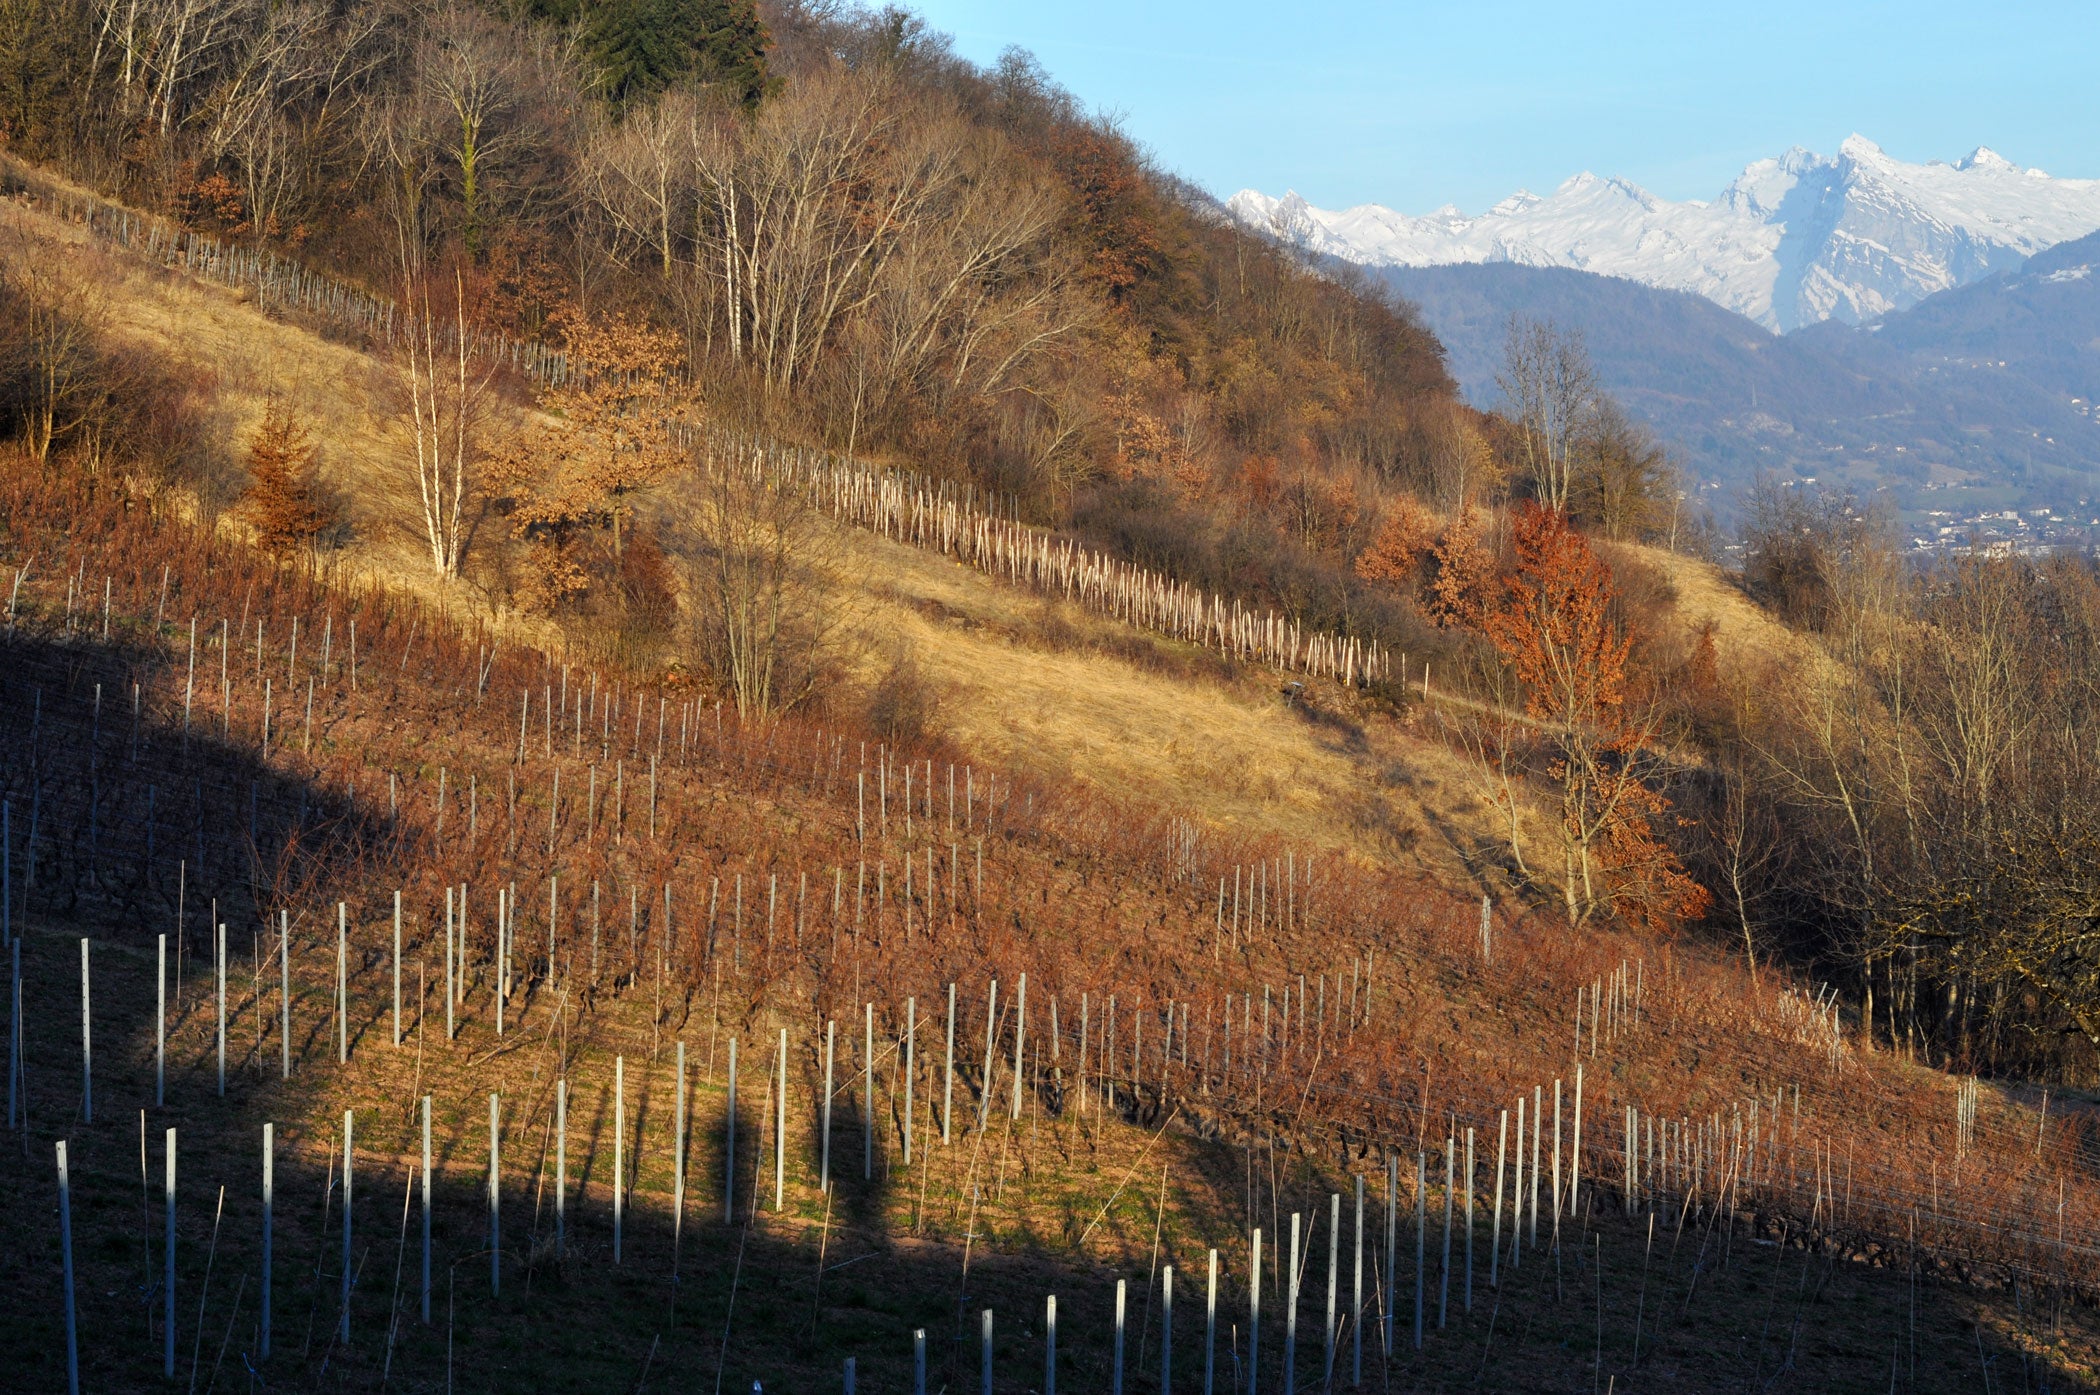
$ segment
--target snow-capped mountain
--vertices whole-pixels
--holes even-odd
[[[1633,279],[1655,287],[1692,291],[1779,332],[1830,319],[1859,323],[2015,265],[2046,247],[2100,230],[2100,180],[2054,178],[1980,148],[1955,163],[1906,164],[1855,134],[1830,158],[1800,148],[1752,164],[1712,202],[1663,200],[1624,180],[1579,174],[1545,197],[1522,191],[1474,217],[1448,206],[1415,218],[1375,204],[1334,212],[1312,207],[1294,192],[1276,198],[1246,189],[1228,201],[1236,216],[1312,251],[1368,265],[1413,267],[1490,262],[1566,267]]]

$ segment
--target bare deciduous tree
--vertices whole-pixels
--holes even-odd
[[[464,559],[469,528],[470,480],[488,397],[490,370],[471,356],[471,332],[465,312],[463,286],[455,275],[451,322],[448,326],[433,304],[427,276],[405,277],[402,304],[413,308],[414,318],[407,326],[395,360],[410,420],[424,539],[436,575],[447,579],[458,576]]]
[[[104,356],[99,348],[105,310],[85,279],[73,274],[50,253],[23,236],[14,236],[0,272],[9,314],[17,318],[12,332],[5,337],[16,362],[0,366],[0,377],[12,378],[18,387],[28,454],[41,463],[48,462],[53,449],[82,428],[93,415],[104,388]]]
[[[697,464],[687,482],[673,533],[682,568],[691,637],[695,650],[731,692],[740,715],[749,720],[792,709],[818,691],[840,638],[842,618],[833,601],[833,560],[828,527],[805,500],[767,480],[755,460],[722,458]]]
[[[583,170],[592,194],[619,234],[644,250],[666,277],[672,276],[695,213],[690,134],[703,99],[686,87],[670,90],[652,103],[634,106],[615,123],[610,113],[601,116],[590,133]]]
[[[479,254],[492,179],[503,163],[529,140],[529,128],[517,118],[524,104],[528,71],[515,34],[480,12],[464,4],[448,4],[429,15],[416,56],[416,79],[423,99],[433,105],[443,121],[438,143],[451,165],[462,210],[462,240],[469,257]]]
[[[1520,467],[1541,503],[1556,511],[1567,512],[1572,490],[1577,448],[1597,401],[1598,391],[1593,370],[1579,333],[1560,330],[1552,324],[1513,316],[1508,324],[1503,366],[1496,378],[1518,428]]]
[[[860,369],[847,386],[854,422],[895,392],[1001,392],[1018,365],[1063,339],[1077,321],[1070,272],[1047,253],[1060,205],[1051,190],[1009,167],[1000,144],[931,96],[910,93],[886,70],[813,72],[751,118],[729,103],[684,106],[686,176],[674,175],[655,124],[606,146],[603,203],[637,237],[647,227],[661,261],[680,254],[665,211],[676,188],[693,190],[691,269],[715,286],[709,298],[731,360],[748,364],[768,388],[785,391],[810,380],[851,327]]]

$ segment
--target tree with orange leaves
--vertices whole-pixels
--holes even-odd
[[[1084,252],[1086,277],[1103,291],[1112,305],[1125,308],[1141,282],[1156,271],[1163,254],[1158,225],[1149,204],[1149,187],[1134,151],[1120,134],[1093,126],[1076,126],[1058,140],[1053,153],[1054,166],[1069,191],[1072,208],[1068,231]]]
[[[1560,512],[1528,502],[1513,518],[1513,562],[1480,625],[1523,689],[1525,710],[1545,748],[1546,772],[1557,793],[1560,861],[1556,889],[1569,925],[1578,925],[1600,913],[1614,913],[1642,928],[1659,929],[1702,914],[1711,900],[1655,831],[1655,820],[1668,816],[1672,804],[1651,786],[1653,718],[1630,698],[1628,664],[1633,637],[1612,611],[1614,585],[1610,570]]]
[[[1400,586],[1412,579],[1420,569],[1434,537],[1433,520],[1412,496],[1403,495],[1388,511],[1373,542],[1355,559],[1354,570],[1363,580]]]
[[[565,310],[559,318],[574,375],[569,382],[545,389],[537,399],[546,415],[493,448],[484,470],[491,494],[507,512],[513,535],[531,544],[532,565],[520,592],[530,608],[546,610],[589,588],[590,572],[584,561],[585,543],[594,532],[605,530],[615,560],[622,555],[636,497],[660,484],[679,463],[667,429],[685,407],[685,393],[676,385],[680,353],[675,337],[615,315],[596,320]]]
[[[317,451],[310,431],[287,404],[274,398],[266,406],[264,417],[249,442],[246,460],[250,479],[243,498],[260,543],[271,552],[287,553],[309,546],[336,521],[316,483]]]
[[[1493,555],[1483,539],[1485,525],[1480,511],[1467,503],[1439,535],[1430,555],[1435,571],[1430,586],[1429,615],[1441,625],[1480,625],[1495,564]]]

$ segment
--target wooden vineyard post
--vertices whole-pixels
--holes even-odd
[[[499,1039],[505,1034],[505,1009],[509,985],[509,903],[507,890],[499,886],[497,893],[496,950],[492,976],[492,999],[495,1031]]]
[[[1475,1217],[1474,1185],[1475,1181],[1475,1130],[1469,1125],[1466,1131],[1465,1160],[1465,1269],[1464,1308],[1469,1315],[1473,1309]]]
[[[555,1202],[555,1246],[557,1259],[565,1256],[566,1191],[567,1170],[566,1159],[567,1081],[565,1075],[556,1081],[556,1179]]]
[[[1111,1395],[1123,1395],[1126,1315],[1126,1280],[1119,1278],[1116,1285],[1113,1325],[1113,1357]],[[986,1395],[990,1395],[989,1375],[987,1370]]]
[[[820,1108],[820,1191],[828,1195],[830,1190],[829,1181],[832,1125],[832,1104],[834,1089],[834,1070],[836,1035],[836,1020],[827,1020],[824,1056],[824,1090]]]
[[[1532,1137],[1529,1212],[1529,1244],[1535,1251],[1538,1245],[1538,1207],[1540,1190],[1541,1138],[1543,1131],[1543,1085],[1536,1085],[1533,1092]]]
[[[1555,1078],[1553,1094],[1553,1120],[1552,1174],[1550,1188],[1550,1199],[1552,1207],[1552,1245],[1557,1250],[1560,1224],[1564,1203],[1562,1187],[1562,1079]]]
[[[1170,1264],[1163,1266],[1161,1274],[1162,1332],[1160,1391],[1168,1393],[1172,1388],[1172,1362],[1174,1267]]]
[[[163,1293],[164,1303],[164,1377],[173,1380],[175,1372],[176,1295],[175,1272],[176,1232],[175,1216],[177,1177],[177,1130],[171,1126],[164,1134],[164,1210],[165,1220]]]
[[[1413,1316],[1414,1320],[1414,1348],[1419,1351],[1422,1347],[1424,1332],[1426,1198],[1425,1190],[1426,1174],[1426,1153],[1418,1151],[1417,1172],[1415,1180],[1416,1224],[1416,1256]]]
[[[393,895],[393,1045],[397,1050],[401,1045],[401,986],[402,930],[401,892],[398,888]]]
[[[774,1129],[775,1192],[774,1210],[778,1213],[784,1209],[785,1157],[786,1147],[788,1033],[783,1027],[779,1032]],[[907,1109],[907,1139],[909,1136],[909,1113]]]
[[[338,941],[336,961],[336,1009],[339,1064],[347,1064],[347,911],[345,902],[338,901]]]
[[[1283,1354],[1283,1395],[1293,1395],[1295,1388],[1295,1365],[1297,1324],[1304,1253],[1301,1233],[1302,1213],[1294,1211],[1291,1215],[1290,1244],[1286,1265],[1285,1287],[1285,1332]]]
[[[1504,1108],[1500,1112],[1496,1178],[1492,1216],[1489,1287],[1499,1290],[1499,1268],[1506,1155],[1508,1136],[1508,1111]]]
[[[498,1093],[491,1093],[489,1097],[489,1167],[487,1200],[491,1285],[491,1297],[500,1296],[500,1106]]]
[[[1567,1201],[1569,1215],[1573,1216],[1577,1210],[1577,1194],[1579,1187],[1581,1152],[1583,1079],[1583,1066],[1578,1062],[1576,1070],[1573,1104],[1572,1135],[1570,1158],[1570,1176]]]
[[[82,1082],[83,1086],[82,1108],[83,1122],[88,1125],[93,1123],[90,968],[90,940],[84,936],[80,941],[81,985]]]
[[[426,1327],[431,1322],[432,1265],[431,1095],[425,1094],[420,1101],[422,1156],[420,1225],[421,1239],[420,1318]]]
[[[981,1134],[987,1126],[991,1096],[993,1055],[995,1042],[997,979],[993,978],[989,981],[985,1039],[985,1056],[980,1091],[980,1112],[978,1128]]]
[[[1323,1337],[1323,1365],[1322,1390],[1331,1389],[1336,1354],[1338,1282],[1338,1264],[1340,1221],[1340,1194],[1331,1192],[1325,1321]]]
[[[1634,1142],[1637,1126],[1637,1111],[1629,1104],[1625,1109],[1624,1178],[1623,1188],[1625,1213],[1630,1216],[1635,1212],[1635,1198]]]
[[[339,1323],[339,1340],[347,1347],[350,1337],[350,1305],[353,1274],[353,1193],[354,1111],[346,1109],[343,1118],[343,1173],[341,1305]]]
[[[687,1147],[689,1122],[688,1077],[686,1066],[686,1045],[681,1038],[676,1044],[675,1054],[673,1191],[674,1255],[682,1238],[682,1224],[685,1207]]]
[[[1082,991],[1081,1000],[1081,1025],[1076,1072],[1076,1084],[1078,1088],[1078,1099],[1077,1112],[1083,1114],[1087,1111],[1092,1092],[1088,1086],[1087,1059],[1090,1036],[1090,995]],[[1229,1051],[1228,1047],[1228,1075],[1229,1071]]]
[[[624,1056],[616,1056],[615,1085],[615,1115],[613,1209],[613,1255],[615,1265],[621,1264],[624,1209],[625,1172],[624,1159],[626,1137],[624,1099]]]
[[[1257,1395],[1259,1383],[1259,1351],[1261,1328],[1262,1228],[1253,1227],[1250,1245],[1249,1285],[1248,1358],[1246,1385],[1247,1395]]]
[[[457,969],[455,963],[454,937],[455,913],[454,888],[448,884],[445,890],[445,932],[444,957],[446,980],[446,1030],[448,1043],[456,1037],[454,1021],[457,996]]]
[[[948,986],[946,1052],[942,1114],[942,1141],[944,1148],[952,1142],[951,1133],[956,1032],[956,985],[952,980]]]
[[[1443,1248],[1440,1275],[1440,1290],[1437,1327],[1440,1332],[1446,1329],[1451,1284],[1455,1183],[1455,1138],[1447,1133],[1446,1146],[1446,1172],[1444,1190]]]
[[[1362,1381],[1363,1248],[1364,1226],[1364,1180],[1360,1172],[1354,1179],[1354,1211],[1351,1318],[1352,1330],[1352,1386],[1360,1386]]]
[[[1021,1102],[1023,1078],[1023,1049],[1025,1029],[1026,995],[1027,976],[1025,972],[1019,975],[1016,1003],[1016,1031],[1014,1047],[1013,1084],[1010,1117],[1016,1121],[1021,1117]]]
[[[873,1006],[871,1001],[865,1005],[864,1034],[862,1114],[863,1124],[863,1181],[872,1181],[873,1177],[875,1103],[873,1098],[875,1081],[873,1050]]]
[[[217,1094],[223,1099],[225,1093],[226,1057],[226,995],[227,987],[226,948],[226,927],[222,923],[215,926],[215,967]]]
[[[1524,1211],[1524,1151],[1526,1102],[1520,1090],[1517,1096],[1512,1199],[1512,1241],[1510,1253],[1513,1268],[1521,1268],[1522,1238]]]
[[[64,1139],[55,1143],[55,1154],[58,1188],[60,1233],[62,1257],[64,1321],[66,1337],[68,1384],[68,1395],[80,1395],[73,1253],[70,1217],[70,1191],[68,1145]]]
[[[915,1129],[915,1038],[916,1022],[915,997],[908,996],[904,1045],[904,1069],[905,1093],[902,1157],[903,1165],[908,1169],[912,1164],[912,1141]]]
[[[258,1344],[260,1359],[268,1359],[271,1346],[272,1284],[274,1229],[274,1123],[264,1123],[262,1138],[262,1207],[259,1335]]]
[[[1214,1369],[1214,1346],[1217,1310],[1218,1251],[1213,1246],[1208,1253],[1208,1275],[1206,1289],[1206,1304],[1203,1395],[1213,1395]]]
[[[25,1073],[22,1058],[25,1039],[22,1015],[23,993],[21,969],[21,939],[10,940],[10,1001],[8,1111],[10,1128],[20,1127],[26,1132],[28,1105]]]
[[[738,1041],[733,1035],[728,1043],[727,1079],[725,1123],[725,1151],[724,1225],[733,1224],[734,1186],[736,1139],[736,1109]]]
[[[167,979],[167,954],[166,933],[160,933],[157,938],[156,1057],[156,1079],[155,1108],[165,1107],[165,1061],[167,1006],[166,1001]]]
[[[1383,1357],[1389,1364],[1394,1354],[1395,1307],[1397,1291],[1398,1235],[1398,1154],[1388,1152],[1387,1163],[1385,1270],[1385,1289],[1383,1311]]]

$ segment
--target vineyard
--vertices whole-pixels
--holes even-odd
[[[1408,663],[1362,637],[1305,631],[1300,621],[1189,586],[1137,564],[1104,555],[1009,516],[999,499],[900,470],[735,432],[674,421],[668,431],[678,450],[798,491],[840,521],[962,561],[1005,581],[1056,596],[1119,622],[1289,672],[1338,681],[1350,687],[1408,680]],[[70,188],[15,163],[0,161],[0,191],[38,207],[104,245],[199,279],[251,293],[258,311],[321,327],[358,345],[385,350],[428,329],[451,351],[463,342],[473,360],[548,386],[583,381],[593,371],[560,348],[449,322],[417,323],[393,301],[266,251],[238,246]],[[690,385],[666,383],[673,396]]]
[[[4,1176],[8,1350],[47,1387],[77,1349],[83,1388],[307,1382],[362,1388],[840,1388],[1048,1389],[1052,1367],[1071,1388],[1524,1387],[2056,1388],[2089,1371],[2095,1147],[2084,1111],[2017,1099],[1857,1048],[1840,1008],[1812,985],[1754,984],[1700,947],[1567,930],[1308,847],[1218,834],[1186,812],[1108,800],[812,720],[745,726],[714,700],[464,629],[381,589],[347,590],[202,532],[113,485],[18,471],[4,487],[7,744],[0,885],[11,962],[9,1121],[22,1146]]]

